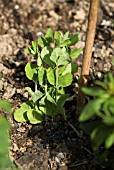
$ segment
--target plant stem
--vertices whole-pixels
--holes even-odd
[[[80,111],[83,107],[85,103],[85,94],[83,94],[81,90],[82,88],[82,87],[86,86],[88,79],[89,72],[91,60],[92,50],[93,47],[95,34],[96,28],[97,17],[98,11],[99,0],[91,0],[90,4],[89,15],[88,25],[87,32],[85,47],[83,60],[81,73],[80,80],[79,89],[78,93],[77,104],[76,117],[80,115]]]
[[[57,102],[58,89],[58,65],[56,65],[56,71],[55,69],[56,79],[56,83],[55,96],[55,101]]]
[[[35,81],[35,93],[37,90],[37,83]]]

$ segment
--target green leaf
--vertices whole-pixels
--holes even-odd
[[[53,32],[51,28],[49,28],[46,33],[45,38],[48,43],[51,43],[52,42]]]
[[[45,74],[45,70],[43,66],[41,66],[38,71],[38,77],[39,83],[42,87],[43,83]]]
[[[14,119],[18,122],[27,122],[26,115],[25,117],[26,113],[26,110],[22,108],[17,109],[14,113]]]
[[[61,48],[57,48],[59,47],[55,48],[54,48],[51,54],[50,58],[56,65],[57,63],[57,61],[60,56],[62,51],[61,52]]]
[[[71,49],[70,54],[71,59],[72,57],[72,60],[76,59],[80,54],[82,50],[82,48],[78,48],[80,49]]]
[[[55,72],[53,68],[52,70],[51,66],[49,69],[48,67],[47,74],[47,78],[48,82],[52,85],[55,85]]]
[[[106,93],[103,89],[95,87],[86,87],[82,88],[82,91],[86,94],[90,96],[97,96],[102,97],[103,94],[107,94]]]
[[[77,64],[72,62],[72,63],[67,64],[65,69],[62,74],[63,75],[67,74],[68,73],[72,73],[72,74],[76,73],[78,69],[78,65]]]
[[[60,44],[60,40],[61,36],[60,32],[56,31],[55,30],[54,37],[54,42],[55,46],[59,46]]]
[[[97,80],[96,79],[95,84],[101,87],[106,90],[107,88],[107,84],[106,84],[103,82]]]
[[[107,98],[102,107],[102,110],[107,117],[108,117],[112,116],[110,115],[114,113],[114,109],[111,110],[111,106],[112,107],[114,108],[114,97],[109,97],[111,98]]]
[[[32,48],[35,54],[39,53],[38,52],[38,44],[36,42],[32,41]]]
[[[59,107],[63,107],[65,103],[65,102],[69,95],[65,94],[61,95],[60,95],[57,101],[57,106]]]
[[[63,118],[66,119],[65,108],[63,107],[58,106],[60,107],[56,107],[55,114],[54,113],[55,117],[57,114],[61,114],[65,117]]]
[[[56,108],[56,105],[55,104],[51,104],[53,103],[51,102],[46,99],[45,102],[45,114],[52,117],[54,116]]]
[[[34,92],[32,91],[30,87],[26,87],[25,89],[26,89],[32,98],[32,99],[34,103],[38,100],[43,97],[44,94],[38,90]]]
[[[37,73],[36,66],[37,68],[36,64],[34,64],[30,62],[28,62],[25,67],[25,70],[27,78],[31,80],[35,80],[35,77]]]
[[[77,63],[73,62],[71,64],[71,73],[73,74],[77,72],[78,71],[78,67]]]
[[[50,59],[51,54],[53,50],[51,47],[47,46],[48,47],[44,47],[41,52],[41,57],[44,62],[50,66],[53,66],[54,64]]]
[[[11,112],[12,111],[11,107],[11,104],[8,102],[4,100],[1,100],[0,98],[0,111],[2,109],[8,112]]]
[[[114,132],[110,130],[110,133],[105,142],[105,148],[107,148],[107,149],[111,147],[114,143]]]
[[[96,114],[97,114],[97,113],[101,108],[101,106],[104,101],[104,99],[101,99],[97,98],[99,99],[94,99],[87,104],[84,108],[79,118],[79,121],[85,121],[91,118]]]
[[[70,35],[71,42],[70,46],[72,46],[76,44],[79,40],[79,33],[77,33],[73,35]]]
[[[30,123],[33,124],[41,123],[42,122],[42,118],[41,111],[38,112],[38,111],[31,109],[30,108],[27,112],[27,116]]]
[[[57,65],[59,66],[63,65],[67,65],[71,60],[71,59],[68,52],[67,52],[65,47],[64,46],[61,50],[61,53],[57,61]]]
[[[23,110],[27,111],[32,107],[32,103],[30,101],[26,101],[28,102],[25,102],[20,105]]]
[[[21,107],[14,112],[14,119],[18,122],[27,122],[28,120],[26,114],[26,113],[30,108],[31,110],[32,104],[31,106],[31,102],[25,102],[20,105]]]
[[[60,66],[62,67],[59,67],[58,75],[60,75],[64,72],[66,67],[64,66]]]
[[[10,127],[9,122],[6,120],[7,119],[2,116],[0,116],[0,147],[1,145],[0,150],[0,168],[2,168],[2,166],[5,167],[7,167],[7,162],[4,161],[8,158],[7,157],[9,150],[9,133]]]
[[[42,60],[40,56],[38,56],[37,61],[37,66],[40,67],[42,66]]]
[[[114,116],[108,117],[109,116],[105,116],[102,120],[106,125],[110,126],[114,126]]]
[[[7,119],[2,116],[0,116],[0,133],[5,132],[6,134],[6,131],[10,129],[10,127],[9,122],[6,120]],[[1,139],[2,141],[2,138]],[[0,146],[1,146],[1,145],[0,144]]]
[[[43,37],[39,37],[38,39],[38,43],[42,48],[46,46],[49,46],[49,44]]]
[[[65,65],[69,63],[70,59],[69,53],[66,51],[66,48],[61,48],[63,49],[59,48],[55,48],[51,54],[50,58],[56,65],[60,66],[61,65]]]
[[[70,35],[70,34],[71,33],[67,32],[62,36],[61,34],[60,41],[60,47],[70,46],[68,45],[71,44]]]
[[[33,100],[34,104],[37,100],[41,99],[44,95],[43,93],[37,90],[37,91],[34,92]]]
[[[69,40],[68,38],[67,40],[60,42],[60,47],[70,46],[71,42],[70,38]]]
[[[30,47],[27,47],[26,50],[27,53],[30,54],[35,55],[35,54],[34,50]]]
[[[54,99],[48,94],[46,98],[47,98],[47,100],[56,105],[56,103]]]
[[[68,73],[71,73],[71,63],[69,63],[69,65],[68,63],[62,73],[62,75],[64,75]]]
[[[69,86],[72,82],[72,74],[70,73],[68,73],[64,75],[60,75],[58,79],[58,84],[63,87],[65,87]]]
[[[63,35],[62,40],[65,41],[70,39],[70,35],[69,31],[67,32]]]
[[[100,125],[95,128],[94,129],[91,134],[91,139],[94,143],[94,149],[98,149],[101,145],[101,144],[105,143],[105,141],[109,135],[110,133],[110,128],[106,126],[103,124]]]

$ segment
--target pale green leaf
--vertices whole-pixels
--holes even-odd
[[[39,53],[38,52],[38,44],[34,41],[32,41],[32,48],[35,54]]]
[[[40,85],[42,86],[43,84],[45,74],[45,70],[43,66],[41,66],[38,71],[38,80]]]
[[[67,65],[71,60],[71,59],[68,52],[67,52],[65,47],[64,46],[61,50],[61,53],[57,61],[57,65],[59,66],[63,65]]]
[[[18,122],[27,122],[26,115],[25,117],[26,113],[26,110],[22,108],[17,109],[14,113],[14,119]]]
[[[42,121],[42,115],[37,112],[36,110],[31,109],[27,111],[27,116],[30,123],[33,124],[41,123]],[[41,111],[40,112],[41,114]]]
[[[72,57],[72,60],[76,59],[80,54],[82,50],[82,48],[78,48],[80,49],[71,49],[70,54],[71,59]]]
[[[47,78],[48,82],[52,85],[55,85],[55,72],[53,68],[52,70],[51,66],[47,71]]]
[[[63,87],[67,87],[67,86],[71,85],[72,81],[72,74],[70,73],[68,73],[64,75],[60,75],[58,79],[58,84]]]
[[[58,59],[60,56],[62,51],[61,48],[57,48],[59,47],[55,48],[54,48],[51,54],[50,59],[56,64]]]
[[[44,62],[50,66],[50,65],[53,66],[54,64],[50,59],[51,54],[53,50],[51,47],[47,46],[48,47],[44,47],[41,52],[41,57]]]
[[[34,64],[30,62],[29,61],[25,67],[25,70],[27,78],[31,80],[34,80],[35,79],[35,75],[37,74],[36,66],[37,68],[36,64]]]

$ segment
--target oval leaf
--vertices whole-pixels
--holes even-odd
[[[100,110],[102,103],[105,101],[102,99],[94,99],[88,103],[84,108],[79,118],[79,121],[85,121],[91,118],[96,114],[98,114],[96,113]]]
[[[29,61],[25,67],[25,70],[27,78],[31,80],[35,80],[35,76],[37,73],[36,66],[37,68],[36,64],[34,64],[30,62]]]
[[[58,84],[63,87],[65,87],[69,86],[72,82],[72,74],[70,73],[68,73],[64,75],[60,75],[58,79]]]
[[[47,71],[47,77],[48,81],[51,85],[55,85],[55,74],[54,70],[50,67]]]
[[[38,114],[42,112],[40,110],[39,113],[37,113],[39,112],[32,109],[31,109],[27,111],[27,116],[30,123],[33,124],[41,123],[42,121],[42,115],[40,114]]]

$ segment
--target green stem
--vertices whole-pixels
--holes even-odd
[[[45,96],[47,96],[47,79],[45,79]]]
[[[37,83],[35,81],[35,93],[37,90]]]
[[[55,75],[56,77],[56,81],[55,94],[55,100],[57,103],[58,90],[58,65],[56,65]]]

